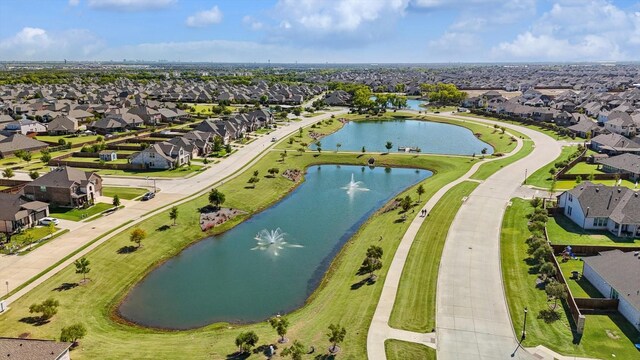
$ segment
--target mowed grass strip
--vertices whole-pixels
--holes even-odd
[[[495,128],[491,125],[474,122],[435,116],[428,116],[420,118],[429,121],[449,124],[464,127],[470,130],[475,134],[481,134],[478,138],[480,140],[487,143],[493,147],[495,153],[507,153],[515,149],[517,142],[511,140],[512,136],[506,133],[503,134],[501,130]]]
[[[537,274],[530,273],[527,250],[526,240],[530,233],[527,228],[527,215],[532,213],[533,209],[527,200],[513,199],[511,206],[507,208],[501,231],[501,258],[504,283],[510,314],[516,334],[521,334],[525,307],[528,307],[527,328],[527,337],[523,344],[524,347],[534,347],[538,345],[544,345],[561,354],[603,359],[634,359],[638,357],[638,351],[633,344],[640,342],[640,334],[620,314],[604,315],[587,315],[584,335],[579,339],[573,336],[567,306],[558,310],[559,320],[549,323],[538,316],[542,310],[550,310],[545,292],[535,287]]]
[[[404,266],[394,306],[389,323],[392,327],[415,332],[431,332],[435,327],[435,306],[438,271],[442,252],[450,226],[462,203],[463,197],[468,196],[480,184],[465,181],[450,189],[435,206],[420,228],[410,250],[407,260]]]
[[[12,304],[11,309],[0,317],[0,334],[4,336],[18,336],[27,332],[33,338],[58,338],[62,327],[81,322],[89,331],[73,354],[73,359],[120,359],[124,358],[151,359],[165,358],[186,359],[223,359],[236,350],[234,339],[242,331],[253,330],[260,336],[260,344],[274,343],[278,337],[267,323],[244,325],[220,323],[189,331],[163,331],[139,327],[116,321],[112,318],[119,303],[131,288],[159,263],[178,254],[185,247],[213,233],[200,232],[198,208],[208,203],[205,195],[178,206],[177,226],[171,226],[168,210],[137,225],[149,234],[140,250],[129,253],[117,253],[121,248],[134,245],[129,239],[129,231],[118,234],[86,255],[91,263],[90,283],[63,291],[60,285],[77,283],[81,279],[72,265],[66,268]],[[346,359],[363,359],[366,355],[366,337],[368,328],[380,294],[387,270],[401,237],[409,226],[409,222],[395,223],[399,216],[397,211],[374,214],[344,246],[340,253],[335,257],[319,286],[302,308],[288,315],[291,325],[287,337],[314,346],[321,355],[329,345],[326,338],[327,326],[332,323],[339,323],[346,327],[348,332],[339,357]],[[350,154],[323,153],[316,157],[313,153],[287,156],[283,165],[278,153],[271,153],[236,178],[219,187],[227,199],[225,205],[254,213],[269,206],[295,188],[296,184],[280,176],[265,179],[266,170],[272,167],[300,169],[322,163],[364,165],[368,158]],[[377,166],[408,166],[431,169],[436,175],[423,181],[426,192],[422,197],[423,204],[441,187],[462,175],[471,165],[468,159],[420,156],[391,155],[375,157]],[[368,248],[372,244],[384,246],[383,267],[375,284],[352,290],[352,286],[363,278],[355,275]],[[28,306],[49,297],[53,297],[61,302],[58,314],[48,324],[36,327],[18,320],[29,315]],[[260,180],[255,189],[247,187],[247,181],[252,175],[258,169]],[[237,218],[213,231],[225,231],[241,222],[244,218]],[[417,198],[415,185],[399,196],[410,195]],[[262,354],[252,354],[251,358],[262,358]],[[378,241],[381,234],[386,241]]]
[[[552,162],[539,169],[527,178],[527,185],[536,186],[536,187],[545,188],[545,189],[550,187],[552,182],[552,176],[549,171],[553,168],[555,168],[555,163],[568,160],[569,156],[576,152],[579,146],[563,146],[561,152],[561,154]]]
[[[433,349],[421,344],[414,343],[393,339],[385,340],[385,351],[387,360],[436,360],[436,350]]]
[[[131,200],[136,198],[145,194],[148,190],[143,188],[129,187],[109,187],[105,186],[102,190],[102,195],[108,197],[113,197],[117,194],[120,199]]]

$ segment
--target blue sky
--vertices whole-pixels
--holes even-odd
[[[577,61],[640,61],[640,2],[628,0],[306,0],[1,0],[0,5],[0,60],[116,60],[129,59],[182,61],[249,62],[377,63]]]

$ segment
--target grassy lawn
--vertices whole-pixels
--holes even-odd
[[[385,340],[385,348],[386,358],[389,360],[436,360],[436,350],[433,349],[421,344],[414,343],[393,339]]]
[[[451,224],[462,203],[462,198],[469,195],[479,184],[474,182],[464,182],[450,189],[433,209],[422,225],[411,248],[404,267],[389,325],[395,328],[418,332],[431,332],[435,327],[435,312],[436,290],[438,271],[443,247]]]
[[[556,258],[560,266],[561,270],[574,297],[579,298],[603,298],[602,294],[585,278],[581,277],[578,279],[572,279],[572,271],[577,271],[582,275],[583,267],[583,261],[571,259],[565,262],[562,261],[562,257],[560,256]]]
[[[103,196],[112,197],[117,194],[121,200],[122,199],[131,200],[137,197],[141,196],[149,190],[143,188],[129,187],[103,187],[102,192]]]
[[[580,245],[597,245],[620,246],[640,246],[640,239],[636,239],[625,237],[618,237],[605,230],[599,231],[591,230],[585,231],[567,217],[562,214],[550,218],[547,225],[547,231],[550,241],[555,244]]]
[[[551,185],[552,181],[552,177],[550,173],[549,174],[550,169],[555,167],[554,163],[564,161],[568,159],[570,155],[576,152],[578,148],[577,146],[566,146],[562,148],[561,155],[552,162],[539,169],[527,178],[527,184],[530,185],[548,189]],[[555,186],[558,187],[558,181]],[[573,182],[575,185],[575,181],[570,181]]]
[[[316,141],[310,137],[310,133],[322,134],[324,136],[331,134],[342,128],[344,124],[336,119],[326,119],[326,120],[316,123],[314,127],[309,126],[302,129],[302,137],[299,132],[292,134],[283,141],[276,145],[276,149],[285,149],[289,151],[294,151],[302,147],[303,147],[307,150],[308,146]],[[324,149],[324,151],[330,151],[336,149]],[[302,143],[307,144],[307,146],[303,146]]]
[[[613,358],[612,354],[619,359],[635,359],[639,355],[633,344],[640,341],[640,335],[620,315],[587,315],[585,331],[580,341],[575,341],[566,312],[560,309],[560,319],[550,323],[538,318],[540,311],[549,309],[545,292],[535,287],[536,274],[530,273],[525,241],[529,234],[526,215],[532,213],[532,208],[527,201],[520,199],[513,199],[512,204],[507,210],[503,222],[501,236],[501,254],[504,285],[511,317],[517,334],[522,332],[523,308],[528,307],[530,315],[527,320],[527,337],[522,346],[531,347],[541,344],[565,355],[572,355],[605,359]]]
[[[554,131],[546,129],[534,124],[526,124],[516,121],[506,120],[488,116],[478,115],[470,113],[459,113],[455,115],[457,115],[469,117],[473,117],[482,118],[490,120],[512,124],[521,126],[526,127],[533,130],[541,132],[555,139],[560,140],[564,140],[571,138],[567,136],[560,136]]]
[[[0,249],[0,253],[5,254],[9,253],[11,249],[11,251],[15,251],[20,249],[30,244],[36,242],[45,237],[52,234],[51,229],[47,226],[38,226],[24,230],[22,233],[11,236],[11,242],[3,245],[2,249]],[[60,230],[60,228],[54,227],[54,232]]]
[[[570,189],[574,188],[577,184],[575,180],[561,180],[556,182],[556,190],[563,190]],[[597,184],[601,184],[609,186],[614,186],[617,182],[614,179],[610,180],[595,180],[591,182]],[[622,180],[620,186],[623,186],[632,189],[636,188],[635,183],[627,180]],[[583,177],[583,181],[587,181],[587,177]]]
[[[56,208],[50,208],[50,216],[53,217],[73,221],[80,221],[84,219],[100,213],[104,211],[113,207],[113,204],[101,203],[100,202],[86,209],[78,209]]]
[[[97,169],[85,168],[84,171],[94,171],[101,175],[122,176],[156,177],[184,177],[195,173],[203,169],[203,166],[193,164],[190,166],[183,166],[179,168],[170,170],[150,170],[146,171],[134,170],[125,170],[103,169]]]
[[[127,293],[129,289],[160,262],[177,254],[184,248],[207,235],[200,231],[197,209],[207,203],[206,195],[178,206],[179,213],[178,224],[164,231],[157,230],[170,222],[167,211],[137,224],[149,234],[139,251],[126,254],[117,254],[118,249],[131,245],[128,231],[119,234],[88,254],[92,269],[89,283],[66,291],[55,291],[62,283],[75,283],[80,279],[73,266],[66,268],[12,304],[11,309],[0,318],[0,335],[15,336],[29,332],[33,338],[52,338],[58,336],[62,327],[81,321],[89,331],[73,355],[74,359],[110,359],[129,358],[134,351],[137,358],[224,358],[235,351],[234,340],[238,333],[250,329],[259,335],[261,344],[274,342],[277,336],[266,322],[243,326],[223,323],[214,324],[195,330],[170,332],[141,328],[114,321],[111,317],[118,303]],[[399,242],[410,223],[394,223],[398,216],[397,211],[374,214],[348,242],[334,259],[318,288],[301,308],[288,315],[291,325],[287,336],[324,350],[329,345],[325,335],[328,324],[339,323],[348,328],[339,358],[360,359],[365,357],[367,329],[376,306],[387,270]],[[291,155],[281,164],[278,153],[271,153],[219,189],[226,194],[226,206],[241,208],[251,214],[267,207],[290,192],[297,185],[281,177],[263,178],[267,169],[272,167],[301,169],[311,165],[323,163],[346,164],[364,164],[368,158],[350,154],[324,153],[317,157],[313,154]],[[423,204],[442,186],[463,174],[470,166],[468,159],[439,157],[390,155],[386,156],[375,156],[378,166],[408,166],[432,169],[436,175],[423,182],[426,192],[422,197]],[[382,262],[385,266],[378,272],[379,280],[375,285],[351,290],[351,285],[361,280],[353,273],[359,268],[363,255],[371,244],[382,245],[384,252]],[[61,302],[58,313],[49,324],[37,327],[18,321],[28,315],[28,306],[50,296]],[[256,189],[245,189],[246,185],[254,170],[259,170],[261,179]],[[242,221],[247,217],[235,219],[214,231],[224,231]],[[416,185],[405,192],[415,198]],[[381,234],[385,242],[377,241]],[[263,358],[253,354],[250,358]]]
[[[35,138],[40,141],[57,144],[60,139],[64,139],[66,143],[77,144],[82,144],[90,142],[96,141],[100,135],[75,136],[65,135],[47,136],[49,135],[39,135]]]
[[[606,173],[598,169],[599,166],[596,164],[591,164],[584,162],[579,162],[568,171],[567,174],[582,174],[585,181],[587,177],[583,175],[596,174],[602,174]]]
[[[511,164],[525,157],[533,151],[533,147],[534,143],[528,138],[524,139],[523,146],[519,152],[509,157],[485,163],[471,176],[471,179],[480,180],[484,180],[502,168]],[[523,176],[524,179],[524,173]]]
[[[495,153],[507,153],[515,149],[517,142],[515,141],[511,141],[511,136],[507,134],[503,134],[500,130],[496,129],[491,125],[483,124],[475,122],[453,119],[435,116],[424,116],[420,119],[425,119],[429,121],[444,123],[465,127],[470,130],[475,134],[482,134],[477,138],[493,147]]]
[[[86,167],[87,166],[91,166],[91,164],[97,164],[101,163],[101,162],[100,158],[82,157],[70,157],[65,159],[66,160],[70,161],[87,163]],[[118,158],[117,160],[105,162],[105,164],[126,164],[128,163],[128,159],[124,158]]]

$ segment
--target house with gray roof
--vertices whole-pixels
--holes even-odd
[[[618,186],[608,186],[587,182],[583,182],[572,189],[564,192],[558,196],[558,207],[562,209],[562,213],[583,229],[596,230],[607,230],[617,236],[640,237],[640,191]]]
[[[597,256],[583,257],[583,276],[606,298],[618,300],[618,310],[631,324],[635,329],[640,330],[640,257],[638,252],[625,252],[617,249],[615,250],[602,252]]]
[[[138,165],[145,169],[162,169],[164,170],[176,168],[188,163],[191,158],[191,153],[187,151],[179,144],[174,144],[168,141],[157,143],[152,145],[140,152],[133,154],[130,159],[130,163]]]
[[[596,160],[596,163],[601,165],[601,170],[608,173],[630,174],[629,175],[630,180],[635,181],[640,180],[640,155],[627,153],[619,155]]]
[[[49,205],[43,202],[30,200],[22,194],[0,193],[0,219],[0,233],[12,234],[22,229],[32,227],[37,224],[39,220],[49,215]]]
[[[637,143],[619,134],[612,133],[608,134],[601,134],[591,139],[590,145],[592,150],[603,153],[612,154],[618,154],[627,152],[636,153],[640,153],[640,144]]]
[[[57,168],[25,185],[23,189],[24,195],[29,199],[38,201],[47,202],[54,206],[63,207],[80,207],[93,204],[97,198],[102,194],[102,178],[96,173],[65,166]]]
[[[49,146],[45,143],[20,134],[14,134],[7,137],[0,138],[0,158],[4,158],[15,153],[15,152],[20,150],[29,152],[42,150]]]
[[[78,123],[78,119],[66,115],[62,115],[55,118],[47,125],[47,132],[51,135],[63,135],[76,133],[79,129]]]
[[[69,350],[72,344],[69,342],[59,342],[51,340],[30,339],[16,338],[3,338],[0,338],[0,356],[5,359],[18,360],[70,360]]]

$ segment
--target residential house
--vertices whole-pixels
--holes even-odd
[[[618,300],[618,304],[617,308],[620,314],[626,318],[636,330],[640,330],[640,258],[638,252],[625,252],[617,249],[615,250],[600,252],[598,256],[583,257],[583,277],[587,279],[605,298]]]
[[[4,158],[20,150],[29,152],[42,150],[48,147],[48,144],[28,137],[21,134],[14,134],[4,138],[0,136],[0,158]]]
[[[590,145],[592,150],[613,155],[626,152],[640,153],[640,144],[637,143],[621,135],[612,133],[613,134],[601,134],[591,139]]]
[[[143,168],[148,169],[162,169],[164,170],[176,168],[188,163],[190,160],[190,153],[183,148],[175,145],[169,142],[162,142],[151,145],[146,149],[133,155],[130,159],[130,163],[138,165]]]
[[[631,137],[635,136],[637,131],[635,123],[632,118],[628,113],[620,111],[612,111],[608,117],[608,121],[604,123],[604,128],[609,131],[613,133],[622,135],[627,137]]]
[[[601,170],[608,173],[612,173],[629,174],[630,180],[635,181],[640,180],[640,155],[627,153],[619,155],[596,160],[597,163],[601,165]]]
[[[640,192],[619,186],[608,186],[584,182],[572,189],[564,192],[558,198],[558,207],[562,209],[562,213],[579,226],[584,229],[607,230],[618,236],[640,237]]]
[[[87,172],[66,166],[68,167],[59,167],[27,184],[23,189],[25,196],[32,200],[47,202],[54,206],[63,207],[80,207],[93,204],[97,198],[102,195],[102,179],[97,173],[91,172]]]
[[[18,360],[70,360],[70,355],[69,350],[72,344],[69,342],[59,342],[52,340],[28,339],[23,338],[0,338],[0,353],[5,359]]]
[[[12,234],[24,228],[30,228],[37,224],[39,220],[49,215],[49,205],[43,202],[30,200],[22,194],[18,194],[0,193],[0,219],[0,233]]]
[[[30,133],[43,133],[47,131],[47,129],[45,125],[39,122],[30,120],[18,120],[13,122],[5,124],[3,132],[6,134],[19,134],[26,135]]]
[[[47,128],[47,132],[51,135],[63,135],[76,133],[79,129],[78,124],[78,119],[69,116],[63,115],[55,118],[48,124]]]

